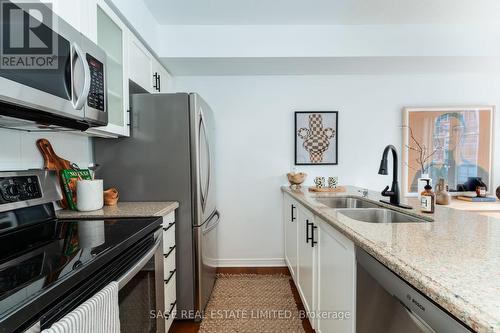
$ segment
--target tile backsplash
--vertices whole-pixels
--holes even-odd
[[[59,156],[77,164],[82,168],[86,167],[93,162],[92,151],[92,142],[90,138],[81,134],[56,132],[38,133],[31,133],[5,129],[0,129],[0,170],[20,170],[36,168],[43,168],[43,159],[35,144],[39,138],[45,138],[50,141],[55,151]]]

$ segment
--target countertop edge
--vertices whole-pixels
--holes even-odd
[[[84,212],[65,210],[59,210],[55,212],[58,219],[87,219],[110,218],[130,218],[153,217],[159,217],[167,215],[176,210],[179,206],[178,202],[173,201],[171,202],[119,202],[117,206],[106,206],[101,209],[96,211]]]

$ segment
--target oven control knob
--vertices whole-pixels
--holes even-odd
[[[35,194],[37,191],[37,186],[33,183],[28,183],[27,185],[26,183],[25,189],[27,193],[31,194]]]
[[[9,185],[6,189],[6,193],[10,196],[15,196],[19,195],[19,189],[17,185]]]

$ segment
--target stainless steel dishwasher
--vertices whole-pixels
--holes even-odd
[[[428,333],[449,333],[474,332],[430,300],[363,250],[356,248],[357,266],[356,333],[419,333],[423,332]]]

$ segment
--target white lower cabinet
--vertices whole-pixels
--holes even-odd
[[[288,266],[291,273],[292,277],[296,283],[298,282],[297,265],[297,253],[298,255],[297,242],[298,221],[297,216],[297,206],[291,201],[289,196],[285,195],[283,203],[284,215],[285,248],[285,260]]]
[[[176,260],[175,225],[175,212],[173,212],[163,217],[163,239],[164,261],[164,287],[165,297],[166,331],[167,333],[174,319],[176,310]]]
[[[298,205],[298,208],[298,274],[298,283],[297,288],[302,299],[306,311],[311,312],[315,311],[314,305],[315,303],[316,275],[316,271],[315,267],[316,263],[316,245],[317,239],[313,236],[316,234],[314,222],[314,216],[307,210]]]
[[[356,269],[355,252],[354,244],[332,226],[305,208],[289,195],[285,193],[284,203],[285,259],[293,278],[305,308],[308,313],[311,326],[319,333],[355,333]],[[292,222],[292,217],[295,217],[296,221]]]
[[[318,315],[315,328],[318,333],[338,332],[355,333],[355,322],[354,317],[356,293],[356,268],[354,244],[326,222],[320,220],[319,223],[318,265],[317,263],[318,280],[317,307]]]

